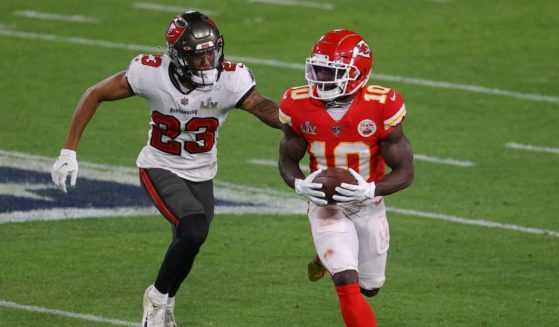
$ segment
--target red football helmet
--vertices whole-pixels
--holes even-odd
[[[349,30],[340,29],[329,32],[322,36],[314,46],[310,57],[306,59],[306,70],[305,75],[308,82],[311,87],[309,92],[311,97],[323,100],[331,100],[342,96],[351,95],[366,84],[369,78],[372,66],[373,54],[365,40],[358,34]]]

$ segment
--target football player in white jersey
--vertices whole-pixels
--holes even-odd
[[[213,179],[217,171],[217,151],[216,146],[218,129],[224,122],[231,108],[239,108],[249,112],[271,127],[280,128],[277,104],[259,94],[255,87],[255,80],[250,70],[242,64],[225,61],[223,52],[224,40],[214,21],[198,11],[188,11],[178,15],[171,20],[166,31],[167,50],[165,54],[146,54],[135,57],[128,68],[90,87],[83,95],[75,110],[67,138],[59,156],[51,170],[52,180],[61,191],[66,192],[66,177],[70,175],[71,185],[75,185],[78,172],[76,151],[80,137],[101,102],[122,99],[138,95],[149,101],[151,112],[151,125],[146,146],[142,150],[137,159],[142,184],[160,212],[172,224],[173,237],[162,263],[156,281],[146,289],[144,296],[144,311],[142,327],[169,327],[176,326],[173,310],[177,291],[191,269],[194,259],[207,236],[214,213]]]

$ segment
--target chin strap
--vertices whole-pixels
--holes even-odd
[[[190,74],[190,78],[193,83],[196,84],[203,86],[212,85],[216,83],[219,78],[220,74],[219,70],[216,68],[214,68],[209,70],[199,71],[199,74],[196,74],[191,71]]]

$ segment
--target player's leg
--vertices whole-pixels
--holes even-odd
[[[357,271],[358,267],[358,239],[354,225],[337,206],[318,207],[311,204],[309,210],[309,218],[313,239],[318,256],[326,269],[331,273],[338,297],[343,318],[347,326],[357,327],[364,326],[376,326],[376,320],[373,311],[365,299],[360,293],[359,280]]]
[[[165,304],[169,303],[168,309],[172,310],[174,306],[174,297],[180,285],[190,271],[194,260],[209,231],[209,225],[213,215],[213,187],[211,181],[192,184],[202,185],[195,196],[189,182],[166,170],[160,169],[141,169],[140,174],[142,184],[163,216],[170,221],[173,227],[173,238],[162,263],[150,296],[156,301],[162,299],[161,295],[165,295]],[[172,316],[172,311],[167,310],[167,316]],[[205,196],[203,201],[196,196]],[[172,326],[171,323],[164,326]],[[152,326],[160,326],[156,324]]]
[[[185,182],[193,196],[202,206],[205,218],[204,220],[199,214],[187,214],[187,212],[195,206],[186,202],[185,216],[180,222],[184,225],[183,229],[187,229],[186,236],[193,232],[199,235],[194,235],[191,239],[202,241],[199,247],[198,245],[198,250],[207,236],[209,231],[209,227],[214,215],[214,207],[215,203],[213,189],[213,184],[212,180],[204,182]],[[190,271],[192,264],[190,264],[190,268],[181,270],[174,278],[170,289],[169,290],[169,297],[174,298],[180,287]],[[183,224],[182,222],[185,219]]]
[[[373,310],[361,293],[358,281],[358,273],[354,270],[349,270],[333,275],[333,279],[336,285],[336,292],[339,300],[340,308],[346,326],[351,327],[376,327],[376,318]]]
[[[389,230],[384,203],[381,197],[377,197],[359,211],[357,218],[353,219],[359,240],[359,281],[362,294],[370,297],[375,296],[383,285],[385,280],[385,274],[389,244]]]
[[[165,327],[175,327],[176,324],[174,316],[175,296],[181,284],[186,278],[191,270],[194,260],[206,238],[209,230],[209,222],[204,214],[195,214],[182,217],[178,226],[174,231],[173,239],[168,249],[155,282],[155,286],[160,285],[161,289],[168,287],[168,296],[166,304],[165,317]]]

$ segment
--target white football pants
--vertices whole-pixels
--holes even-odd
[[[325,207],[320,207],[310,203],[308,213],[313,239],[317,253],[325,268],[332,274],[347,270],[356,270],[359,275],[360,286],[365,289],[380,288],[384,282],[388,247],[389,249],[389,230],[383,198],[377,197],[358,204],[349,205],[345,204],[330,205]]]

